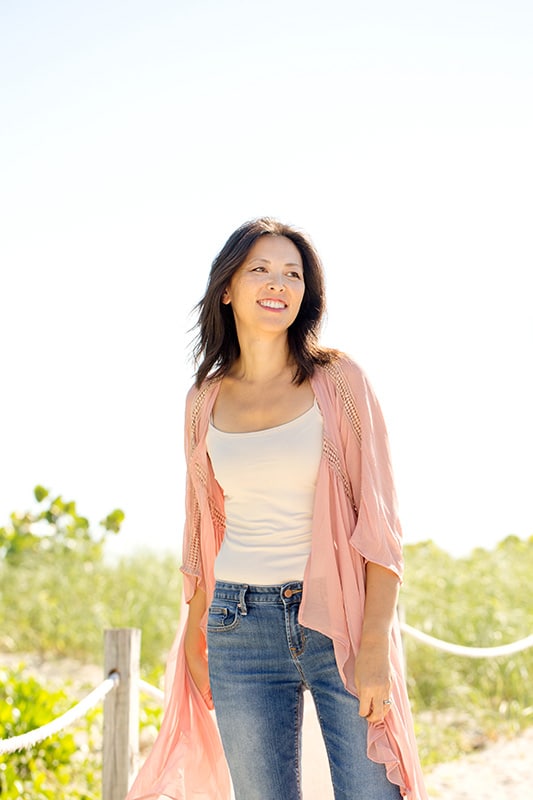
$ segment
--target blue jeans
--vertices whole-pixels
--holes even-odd
[[[314,700],[330,766],[335,800],[397,800],[401,797],[399,787],[388,781],[384,765],[372,762],[366,755],[368,722],[358,714],[358,699],[346,690],[339,675],[331,639],[298,623],[298,614],[302,593],[302,583],[293,582],[280,586],[256,586],[217,582],[207,624],[210,681],[217,721],[237,800],[302,800],[300,776],[303,691],[309,689]]]

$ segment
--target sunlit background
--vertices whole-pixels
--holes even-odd
[[[527,0],[284,1],[128,0],[0,0],[0,346],[1,350],[0,525],[32,504],[32,489],[38,482],[74,501],[93,524],[118,505],[128,518],[113,548],[124,554],[143,546],[180,553],[183,518],[183,405],[193,368],[187,360],[192,308],[202,295],[211,261],[231,231],[247,218],[268,213],[309,231],[326,264],[329,314],[322,341],[347,351],[365,368],[380,398],[389,428],[406,542],[430,539],[454,555],[494,544],[509,534],[533,535],[531,500],[533,436],[531,269],[533,260],[533,5]]]

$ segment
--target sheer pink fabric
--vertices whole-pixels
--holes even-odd
[[[332,638],[338,667],[347,689],[355,694],[354,665],[360,639],[364,607],[366,562],[373,561],[402,576],[401,534],[386,429],[378,402],[362,370],[345,355],[328,367],[317,369],[311,383],[324,420],[323,454],[317,480],[311,553],[305,571],[300,623]],[[167,667],[166,709],[160,733],[126,800],[230,800],[230,780],[215,722],[187,672],[182,644],[177,636]],[[213,381],[188,393],[186,412],[187,479],[183,569],[185,599],[190,601],[198,582],[205,590],[209,601],[214,589],[214,561],[224,534],[224,509],[222,493],[213,476],[205,445],[207,426],[220,383]],[[389,780],[399,786],[402,794],[410,800],[427,800],[416,744],[404,677],[400,634],[397,624],[393,630],[391,652],[394,679],[392,693],[393,704],[383,723],[368,725],[368,757],[386,767]]]

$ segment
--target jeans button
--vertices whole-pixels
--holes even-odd
[[[285,590],[284,590],[283,594],[285,598],[291,598],[293,594],[294,593],[292,589],[288,588]]]

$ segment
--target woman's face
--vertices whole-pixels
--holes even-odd
[[[232,305],[238,336],[246,331],[278,333],[287,330],[297,317],[304,295],[305,287],[302,258],[297,248],[290,239],[282,236],[264,235],[258,239],[250,250],[244,262],[234,274],[223,296],[222,302]]]

